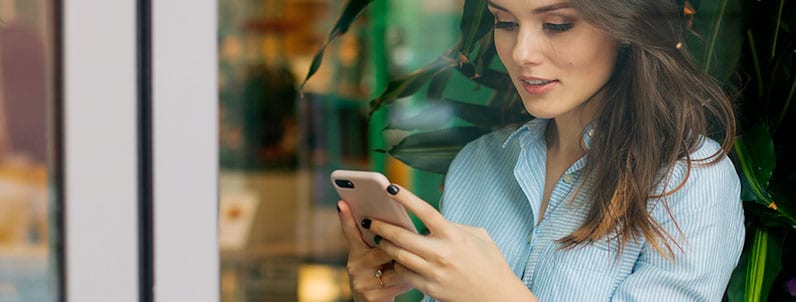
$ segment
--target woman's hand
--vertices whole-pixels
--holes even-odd
[[[407,282],[392,269],[392,258],[381,250],[376,248],[369,248],[364,242],[348,205],[345,201],[338,201],[339,217],[344,234],[349,244],[349,251],[347,269],[355,301],[393,301],[394,297],[413,288]],[[383,270],[380,279],[375,276],[378,269]]]
[[[484,229],[448,222],[438,211],[409,191],[392,184],[387,190],[397,201],[423,221],[430,231],[430,235],[422,236],[394,225],[373,219],[370,223],[370,230],[381,237],[378,248],[386,254],[387,258],[396,260],[395,271],[399,277],[427,295],[442,301],[537,301],[520,279],[516,277],[506,262],[501,252]]]

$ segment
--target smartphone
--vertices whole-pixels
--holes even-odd
[[[391,184],[385,176],[377,172],[345,170],[335,170],[331,175],[331,181],[341,199],[347,202],[350,207],[355,220],[365,243],[372,248],[377,245],[373,240],[375,234],[362,227],[360,223],[364,218],[373,218],[403,227],[417,234],[417,230],[402,205],[391,198],[385,189]]]

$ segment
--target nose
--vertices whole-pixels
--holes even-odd
[[[526,28],[520,28],[512,53],[513,60],[519,65],[523,66],[528,65],[537,65],[543,62],[543,51],[544,47],[549,46],[549,41],[541,34],[525,27]]]

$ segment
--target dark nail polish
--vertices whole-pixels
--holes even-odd
[[[396,262],[396,260],[391,260],[391,263],[394,265]]]
[[[374,242],[378,245],[382,239],[382,237],[378,235],[377,234],[374,238]]]
[[[341,208],[340,210],[339,206],[335,207],[337,208],[337,212],[340,213],[341,212]]]
[[[364,229],[369,229],[372,221],[371,220],[366,218],[367,219],[363,219],[361,222],[362,227],[366,228]]]
[[[391,194],[391,195],[395,195],[399,192],[399,188],[396,186],[392,184],[387,187],[387,192]]]

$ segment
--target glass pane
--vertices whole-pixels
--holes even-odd
[[[56,49],[54,31],[53,1],[39,0],[0,0],[0,301],[54,301],[59,295],[59,274],[56,263],[59,256],[53,243],[59,227],[56,223],[54,204],[55,200],[51,188],[57,187],[52,180],[54,165],[53,159],[54,135],[52,131],[52,107],[54,103],[54,56]]]
[[[335,301],[351,299],[345,281],[345,240],[341,238],[334,206],[336,195],[327,181],[330,171],[342,168],[380,171],[433,204],[439,197],[441,176],[414,170],[374,150],[389,150],[409,134],[416,138],[414,149],[403,148],[413,165],[431,168],[462,145],[455,145],[512,122],[523,123],[531,118],[506,71],[492,46],[491,18],[479,19],[484,4],[468,6],[470,22],[463,23],[462,43],[455,47],[463,0],[412,0],[386,1],[324,0],[220,0],[221,182],[221,275],[223,301],[252,301],[260,299],[283,301]],[[744,293],[757,293],[774,301],[796,298],[796,270],[791,252],[796,248],[782,224],[794,225],[794,213],[787,201],[796,195],[793,133],[783,129],[792,129],[796,83],[793,25],[796,21],[792,1],[679,0],[675,1],[646,1],[645,12],[624,10],[608,13],[574,4],[584,21],[619,40],[618,65],[628,69],[643,61],[652,74],[680,70],[690,78],[697,69],[714,78],[737,103],[738,135],[731,156],[743,182],[741,197],[745,200],[747,242],[724,299],[740,301]],[[369,101],[385,90],[387,80],[406,74],[446,54],[457,70],[451,75],[444,72],[422,78],[418,91],[370,114]],[[307,85],[302,98],[295,90],[345,3],[371,3],[350,30],[328,46],[320,69]],[[545,55],[560,63],[570,60],[566,51],[550,42]],[[624,97],[638,94],[645,103],[643,93],[631,90],[607,94],[618,98],[605,104],[623,104]],[[573,24],[545,24],[537,29],[556,35]],[[706,119],[710,135],[723,135],[719,117]],[[664,89],[644,76],[633,77],[633,86]],[[702,100],[686,112],[712,111],[712,100]],[[762,276],[754,290],[743,289],[748,276]],[[541,82],[526,87],[532,95],[546,93]],[[459,130],[418,137],[454,125]],[[617,22],[640,18],[621,30]],[[417,301],[417,293],[402,296],[403,301]],[[753,261],[752,252],[769,258],[765,261]],[[771,270],[770,264],[782,260],[782,269]],[[696,68],[685,67],[688,52]],[[657,74],[676,83],[679,76]],[[660,118],[649,110],[646,122]],[[756,250],[765,242],[769,242],[766,253]],[[600,93],[617,89],[601,84]],[[573,175],[564,175],[563,182],[571,182]],[[632,19],[604,17],[619,14]],[[535,218],[525,214],[523,224]],[[612,71],[617,77],[632,74]],[[482,33],[488,38],[471,41]],[[682,91],[692,91],[683,81]],[[514,270],[523,271],[524,262]],[[689,96],[676,101],[692,101]]]
[[[322,67],[304,87],[303,96],[296,90],[306,76],[313,57],[322,44],[347,0],[219,0],[220,151],[220,236],[222,301],[347,301],[351,299],[345,267],[347,255],[346,242],[340,229],[336,209],[337,196],[328,178],[334,169],[374,170],[383,172],[392,181],[408,187],[429,201],[437,202],[442,176],[416,171],[378,151],[394,143],[394,137],[381,132],[397,109],[381,110],[369,117],[369,102],[383,90],[389,74],[402,74],[427,64],[455,45],[462,0],[375,1],[345,34],[327,47]],[[402,301],[417,301],[417,292],[402,297]],[[413,99],[401,101],[411,105]]]

